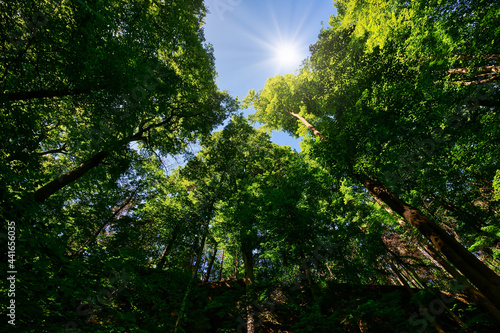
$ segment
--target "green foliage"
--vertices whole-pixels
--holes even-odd
[[[494,195],[494,200],[500,200],[500,170],[497,170],[493,181],[493,189],[495,194]]]
[[[438,263],[423,254],[422,237],[385,209],[360,185],[358,175],[365,174],[378,178],[407,203],[420,209],[494,270],[499,273],[500,212],[498,48],[499,3],[488,0],[460,1],[335,1],[338,11],[311,47],[311,56],[297,73],[271,77],[261,91],[251,90],[243,102],[257,111],[247,119],[235,114],[239,101],[217,88],[213,49],[204,40],[202,24],[207,10],[201,1],[39,1],[27,0],[0,2],[0,75],[0,216],[5,237],[8,220],[16,225],[16,267],[21,273],[16,281],[16,326],[27,332],[61,332],[72,328],[96,332],[228,332],[244,324],[249,311],[255,315],[261,331],[292,330],[298,332],[357,332],[365,326],[372,332],[416,331],[409,321],[413,312],[435,298],[436,291],[453,283]],[[458,301],[451,310],[476,331],[491,329],[491,318],[473,303],[468,307]],[[276,129],[301,138],[302,153],[271,143],[269,133]],[[176,169],[164,165],[165,159],[183,152],[186,164]],[[397,282],[403,278],[412,288],[425,288],[411,301]],[[450,315],[444,313],[438,318],[447,332],[460,330]],[[2,285],[2,313],[6,313],[8,285]],[[223,131],[212,131],[229,119]],[[261,130],[251,126],[257,122],[264,124]],[[200,149],[188,152],[193,143]]]

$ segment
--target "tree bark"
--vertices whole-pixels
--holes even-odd
[[[452,237],[443,230],[434,222],[424,215],[417,209],[407,204],[399,199],[382,184],[378,180],[371,177],[362,177],[358,175],[358,179],[373,197],[377,198],[384,203],[418,230],[434,245],[436,249],[444,254],[447,259],[457,267],[478,289],[483,294],[494,304],[496,308],[500,308],[500,277],[460,244]]]
[[[238,278],[238,266],[239,260],[237,259],[234,260],[234,266],[233,277],[236,281]]]
[[[465,292],[471,296],[473,301],[475,301],[484,311],[488,311],[499,324],[500,322],[500,310],[495,307],[483,294],[468,283],[464,280],[465,286]],[[424,251],[438,263],[446,271],[457,281],[463,281],[464,276],[461,274],[441,256],[439,252],[432,247],[434,246],[421,242],[422,245],[421,250]]]
[[[109,155],[106,151],[101,151],[86,161],[80,164],[78,167],[43,186],[34,192],[36,202],[42,203],[52,195],[67,185],[80,178],[87,173],[87,172],[101,164],[104,159]]]
[[[321,137],[319,138],[323,141],[326,141],[325,137],[311,124],[304,118],[298,114],[297,114],[293,112],[287,112],[291,115],[300,121],[316,136]]]
[[[221,259],[219,275],[218,281],[220,282],[222,279],[223,274],[224,260],[225,250],[223,247],[222,256],[221,254]]]
[[[177,237],[179,228],[179,224],[176,224],[172,232],[172,236],[169,243],[168,244],[163,251],[160,259],[156,268],[159,270],[162,270],[166,261],[166,259],[168,255],[173,247],[173,245]]]
[[[383,207],[391,214],[395,212],[413,226],[435,246],[437,250],[444,254],[447,259],[452,263],[475,285],[478,290],[476,296],[480,300],[484,301],[484,305],[489,309],[491,314],[498,320],[500,305],[500,277],[460,244],[426,216],[416,209],[402,201],[391,192],[381,183],[377,180],[355,174],[356,177],[369,192],[378,204]],[[322,141],[326,141],[324,137],[312,126],[308,128],[316,135],[320,137]],[[304,123],[308,123],[304,118]],[[471,288],[473,292],[475,288]]]
[[[215,244],[214,249],[214,251],[212,255],[209,263],[207,269],[204,280],[204,282],[208,282],[211,272],[216,256],[218,250],[217,248],[217,244]]]
[[[476,70],[480,72],[495,74],[499,72],[499,66],[480,66],[482,67],[477,67]],[[470,69],[466,68],[453,68],[455,69],[450,69],[446,71],[446,73],[451,74],[466,74],[470,72]]]
[[[335,278],[328,264],[328,262],[326,262],[326,266],[330,275],[330,276],[332,279],[333,281]]]
[[[254,276],[254,261],[252,251],[248,250],[249,251],[242,251],[242,255],[243,259],[245,276],[246,294],[248,299],[248,303],[246,308],[247,316],[247,333],[254,333],[255,331],[254,313],[252,305],[252,302],[254,298],[254,290],[253,286]]]
[[[35,201],[41,203],[43,202],[63,187],[80,178],[86,173],[92,169],[100,165],[105,158],[109,156],[109,152],[103,150],[92,157],[73,170],[43,186],[43,187],[35,191]],[[174,111],[181,109],[183,105],[194,103],[192,102],[185,102],[174,108],[172,108],[172,113],[159,123],[152,124],[144,128],[142,126],[137,133],[121,141],[119,145],[123,146],[131,142],[136,141],[145,140],[145,134],[154,129],[165,125],[172,121],[173,117],[188,118],[202,116],[203,110],[194,114],[175,114]]]

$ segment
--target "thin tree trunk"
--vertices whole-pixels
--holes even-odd
[[[247,333],[255,333],[255,326],[254,313],[252,305],[252,302],[254,298],[254,290],[253,286],[254,276],[254,261],[252,251],[248,250],[249,251],[242,251],[242,256],[243,258],[245,277],[246,292],[248,303],[246,308],[247,316]]]
[[[335,279],[333,274],[332,273],[332,272],[328,264],[328,262],[326,262],[326,266],[330,275],[333,280]]]
[[[417,242],[417,246],[422,253],[429,258],[435,261],[436,264],[442,267],[445,272],[455,280],[465,284],[465,293],[470,296],[472,301],[476,302],[485,312],[489,312],[498,323],[500,323],[500,311],[479,291],[465,280],[465,277],[452,266],[448,262],[432,245],[422,238],[417,238],[415,241]]]
[[[422,247],[421,248],[433,258],[437,263],[443,267],[445,271],[449,273],[455,280],[459,280],[463,278],[463,275],[458,272],[453,266],[449,264],[433,246],[427,243],[423,242],[421,243]]]
[[[201,258],[202,260],[200,267],[201,272],[205,271],[204,270],[205,264],[207,260],[206,256],[207,252],[207,248],[204,248],[203,253]],[[203,272],[201,275],[201,279],[199,280],[203,281],[204,277],[204,276]]]
[[[426,284],[418,274],[411,266],[412,265],[407,264],[402,261],[403,265],[403,266],[406,270],[409,276],[415,281],[415,285],[422,289],[426,288]]]
[[[178,235],[178,230],[180,229],[179,224],[176,224],[172,232],[172,236],[169,243],[168,244],[163,251],[157,266],[156,268],[159,270],[162,270],[166,262],[166,259],[171,250]]]
[[[204,224],[202,234],[202,238],[198,252],[196,258],[196,262],[194,266],[194,270],[191,276],[187,289],[185,293],[177,319],[175,324],[174,333],[177,333],[183,322],[186,310],[187,300],[193,287],[193,283],[196,279],[197,273],[200,267],[202,256],[205,246],[206,240],[209,230],[210,222],[212,218],[212,215],[219,188],[217,188],[215,193],[211,200],[209,200],[205,206],[200,207],[200,210],[204,210],[207,208],[206,220]]]
[[[309,266],[309,262],[307,259],[307,257],[303,251],[301,251],[300,254],[301,255],[303,259],[302,263],[299,268],[299,270],[302,269],[304,270],[303,276],[301,272],[301,278],[305,277],[311,293],[312,297],[315,301],[319,298],[316,291],[316,287],[311,277],[311,270]]]
[[[465,332],[469,332],[469,330],[465,327],[465,323],[452,311],[450,309],[447,304],[446,305],[443,301],[442,305],[444,306],[445,310],[457,323]],[[410,266],[408,266],[403,263],[404,264],[405,268],[418,282],[421,286],[423,290],[427,288],[427,283],[422,279],[420,277],[416,271]]]
[[[238,266],[239,260],[237,259],[235,259],[234,264],[234,270],[233,277],[236,281],[238,278]]]
[[[217,247],[217,242],[214,247],[214,250],[211,259],[207,268],[206,274],[204,280],[204,282],[208,282],[211,272],[216,256],[218,250]]]
[[[477,81],[459,81],[456,83],[460,83],[466,86],[475,85],[480,85],[485,84],[490,82],[495,81],[500,79],[500,75],[498,74],[494,75],[493,75],[488,78]]]
[[[225,250],[223,247],[222,256],[221,254],[221,259],[219,275],[218,281],[220,282],[222,279],[223,274],[224,260]]]
[[[423,288],[424,286],[417,274],[401,259],[399,254],[392,251],[382,238],[381,237],[380,242],[380,243],[385,250],[386,251],[391,255],[393,256],[397,263],[401,265],[405,270],[405,272],[407,275],[406,279],[408,282],[412,282],[413,286],[417,288]],[[363,227],[359,226],[358,226],[361,231],[365,234],[367,234],[367,232]],[[361,216],[361,220],[365,223],[366,223],[365,219]]]
[[[389,268],[393,273],[396,277],[400,284],[402,286],[406,289],[411,296],[413,296],[413,292],[408,284],[404,278],[396,268],[389,258],[387,256],[386,260],[389,264]]]
[[[389,253],[393,256],[396,261],[397,262],[394,262],[399,264],[401,268],[401,270],[400,274],[404,276],[408,284],[412,284],[415,289],[423,289],[424,285],[418,281],[415,277],[408,268],[408,267],[402,259],[397,254],[392,251],[389,250]]]

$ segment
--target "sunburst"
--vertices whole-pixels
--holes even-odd
[[[284,42],[283,43],[279,43],[273,48],[274,58],[274,62],[279,66],[277,67],[287,69],[292,68],[298,68],[303,58],[302,52],[300,50],[299,46],[289,42]]]

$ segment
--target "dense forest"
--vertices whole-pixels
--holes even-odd
[[[310,55],[295,72],[269,78],[262,90],[252,90],[242,101],[217,87],[213,48],[204,38],[203,25],[208,9],[202,0],[10,0],[0,2],[0,206],[3,282],[1,286],[2,332],[441,332],[497,332],[500,324],[500,2],[493,0],[335,0],[336,12],[310,48]],[[271,142],[270,133],[276,129],[301,139],[301,152]],[[182,163],[174,168],[164,162],[174,155]],[[242,110],[253,107],[256,112],[245,118]]]

